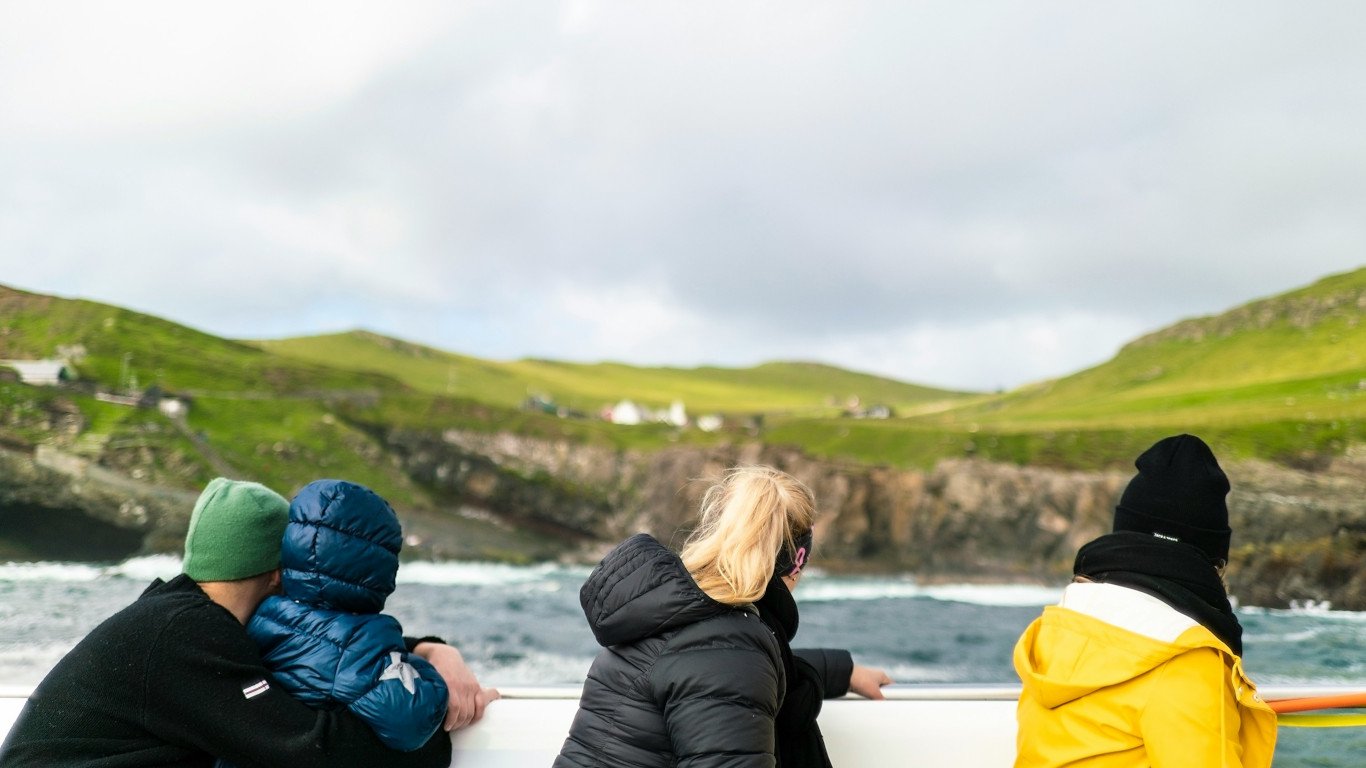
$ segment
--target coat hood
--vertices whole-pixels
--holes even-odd
[[[1027,628],[1015,648],[1015,666],[1025,689],[1046,708],[1054,708],[1101,689],[1133,679],[1190,650],[1207,646],[1231,657],[1232,652],[1206,628],[1197,624],[1183,632],[1171,642],[1155,639],[1111,625],[1081,613],[1058,606],[1047,606],[1041,617]]]
[[[286,597],[315,607],[359,613],[378,613],[394,589],[402,538],[399,520],[387,502],[368,488],[342,480],[318,480],[304,487],[291,502],[281,551],[282,585]]]
[[[677,556],[648,534],[636,534],[611,551],[594,570],[580,590],[580,601],[594,637],[604,647],[638,641],[736,609],[713,600],[700,590]]]

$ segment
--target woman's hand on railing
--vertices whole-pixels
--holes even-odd
[[[881,700],[885,698],[880,687],[894,683],[892,679],[881,669],[854,665],[850,678],[849,691],[868,699]]]

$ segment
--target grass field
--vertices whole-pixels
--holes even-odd
[[[0,358],[50,357],[60,348],[83,352],[74,363],[87,387],[118,388],[131,380],[194,396],[187,426],[231,466],[285,489],[327,472],[389,487],[399,502],[421,503],[423,492],[384,458],[378,435],[389,429],[497,431],[625,449],[752,440],[760,413],[759,439],[842,460],[901,466],[929,466],[941,458],[963,456],[1067,467],[1120,466],[1157,437],[1177,431],[1198,431],[1223,455],[1304,462],[1366,443],[1366,268],[1211,316],[1186,320],[1134,341],[1101,366],[997,395],[951,392],[811,363],[775,362],[748,368],[644,368],[615,363],[583,364],[543,360],[487,361],[359,331],[258,343],[227,340],[127,309],[0,288]],[[97,403],[87,394],[0,385],[0,437],[31,443],[44,440],[54,401],[65,400],[84,414],[86,434],[71,448],[114,464],[136,464],[138,454],[149,454],[156,476],[184,485],[198,484],[214,470],[208,457],[159,414]],[[691,414],[727,413],[729,427],[713,435],[655,424],[626,428],[590,418],[565,419],[519,409],[530,394],[589,415],[627,397],[656,409],[680,399]],[[843,405],[856,395],[862,404],[887,403],[901,415],[888,421],[840,418]]]
[[[1095,428],[1139,429],[1176,426],[1221,429],[1280,423],[1359,424],[1366,415],[1366,269],[1328,278],[1306,288],[1245,305],[1222,315],[1185,321],[1130,343],[1109,362],[1064,378],[1027,387],[939,414],[940,426],[978,425],[1005,431],[1027,431]]]
[[[963,397],[958,393],[910,384],[815,363],[777,362],[741,369],[713,367],[687,368],[648,368],[615,363],[582,364],[541,360],[493,362],[442,351],[361,331],[336,334],[252,343],[268,351],[309,363],[336,365],[392,377],[420,391],[512,407],[516,407],[532,394],[547,397],[559,404],[590,414],[626,398],[654,408],[665,408],[678,399],[692,412],[785,412],[824,415],[837,411],[854,395],[863,403],[884,403],[898,409]]]

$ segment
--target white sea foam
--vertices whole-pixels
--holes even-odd
[[[572,656],[540,652],[532,652],[515,659],[486,661],[480,661],[480,682],[486,685],[499,686],[579,685],[583,683],[593,658]]]
[[[526,584],[560,578],[580,581],[588,575],[590,569],[568,567],[552,564],[521,566],[482,562],[444,562],[415,561],[402,563],[398,575],[398,583],[423,584],[442,586],[493,586]],[[138,581],[148,581],[154,578],[170,579],[181,572],[182,559],[173,555],[152,555],[130,559],[115,565],[61,562],[0,562],[0,581],[88,582],[106,578],[126,578]]]
[[[107,570],[107,575],[124,577],[138,581],[149,581],[155,578],[169,579],[173,578],[181,572],[182,564],[181,558],[171,555],[162,554],[135,558],[126,561]]]
[[[63,643],[21,645],[14,647],[0,647],[0,684],[7,686],[16,686],[25,687],[37,685],[47,673],[71,648],[71,644]]]
[[[101,565],[82,563],[56,562],[16,562],[0,563],[0,581],[12,581],[89,582],[105,578],[120,577],[143,581],[158,577],[168,579],[180,573],[181,561],[178,557],[166,555],[155,555],[144,557],[134,558],[115,565]]]
[[[1244,637],[1245,642],[1266,643],[1302,643],[1311,641],[1323,635],[1326,628],[1320,627],[1315,627],[1303,630],[1283,633],[1247,633]]]
[[[890,599],[905,599],[926,597],[924,588],[909,580],[889,581],[860,580],[856,582],[817,577],[803,578],[795,592],[798,602],[833,602]]]
[[[1282,616],[1299,616],[1329,619],[1346,622],[1366,622],[1366,611],[1350,611],[1333,609],[1322,603],[1288,608],[1268,608],[1253,606],[1239,606],[1237,610],[1240,614]]]
[[[402,563],[397,576],[398,583],[421,584],[440,586],[495,586],[525,584],[531,582],[539,582],[558,577],[582,578],[587,576],[588,569],[573,569],[554,564],[541,564],[529,566],[520,566],[483,562],[446,562],[415,561]]]
[[[20,563],[11,562],[0,564],[0,581],[12,581],[84,582],[97,580],[104,575],[105,569],[98,566],[75,563],[43,562],[34,562]]]
[[[1061,595],[1061,588],[1020,585],[953,584],[939,585],[920,585],[910,580],[852,580],[832,579],[828,581],[802,581],[797,591],[799,602],[838,602],[842,601],[922,598],[997,607],[1016,607],[1041,606],[1056,603]]]
[[[963,585],[944,585],[925,588],[927,595],[935,599],[988,606],[1005,607],[1025,607],[1055,604],[1060,600],[1062,592],[1061,587],[1047,587],[1031,585],[989,585],[965,584]]]
[[[944,665],[915,664],[894,662],[883,667],[884,671],[897,683],[958,683],[967,679],[967,671],[959,667]]]

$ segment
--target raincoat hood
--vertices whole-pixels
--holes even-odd
[[[702,592],[677,556],[648,534],[637,534],[616,547],[594,570],[580,591],[580,601],[589,625],[597,641],[604,647],[637,641],[664,633],[736,609],[715,601]]]
[[[1042,705],[1051,709],[1105,688],[1136,678],[1187,652],[1200,648],[1212,648],[1229,657],[1234,654],[1206,628],[1197,624],[1181,633],[1174,641],[1167,642],[1120,629],[1063,607],[1049,606],[1044,609],[1043,616],[1027,629],[1015,648],[1015,664],[1024,688]]]
[[[1064,605],[1050,606],[1024,633],[1015,647],[1014,663],[1023,685],[1017,709],[1017,768],[1059,768],[1078,764],[1103,768],[1146,768],[1150,766],[1227,766],[1231,768],[1269,768],[1276,742],[1276,717],[1243,670],[1241,658],[1206,627],[1169,608],[1143,608],[1150,597],[1119,586],[1073,584],[1068,590],[1088,586],[1110,591],[1100,605],[1064,596]],[[1094,615],[1097,608],[1108,609],[1115,624]]]

